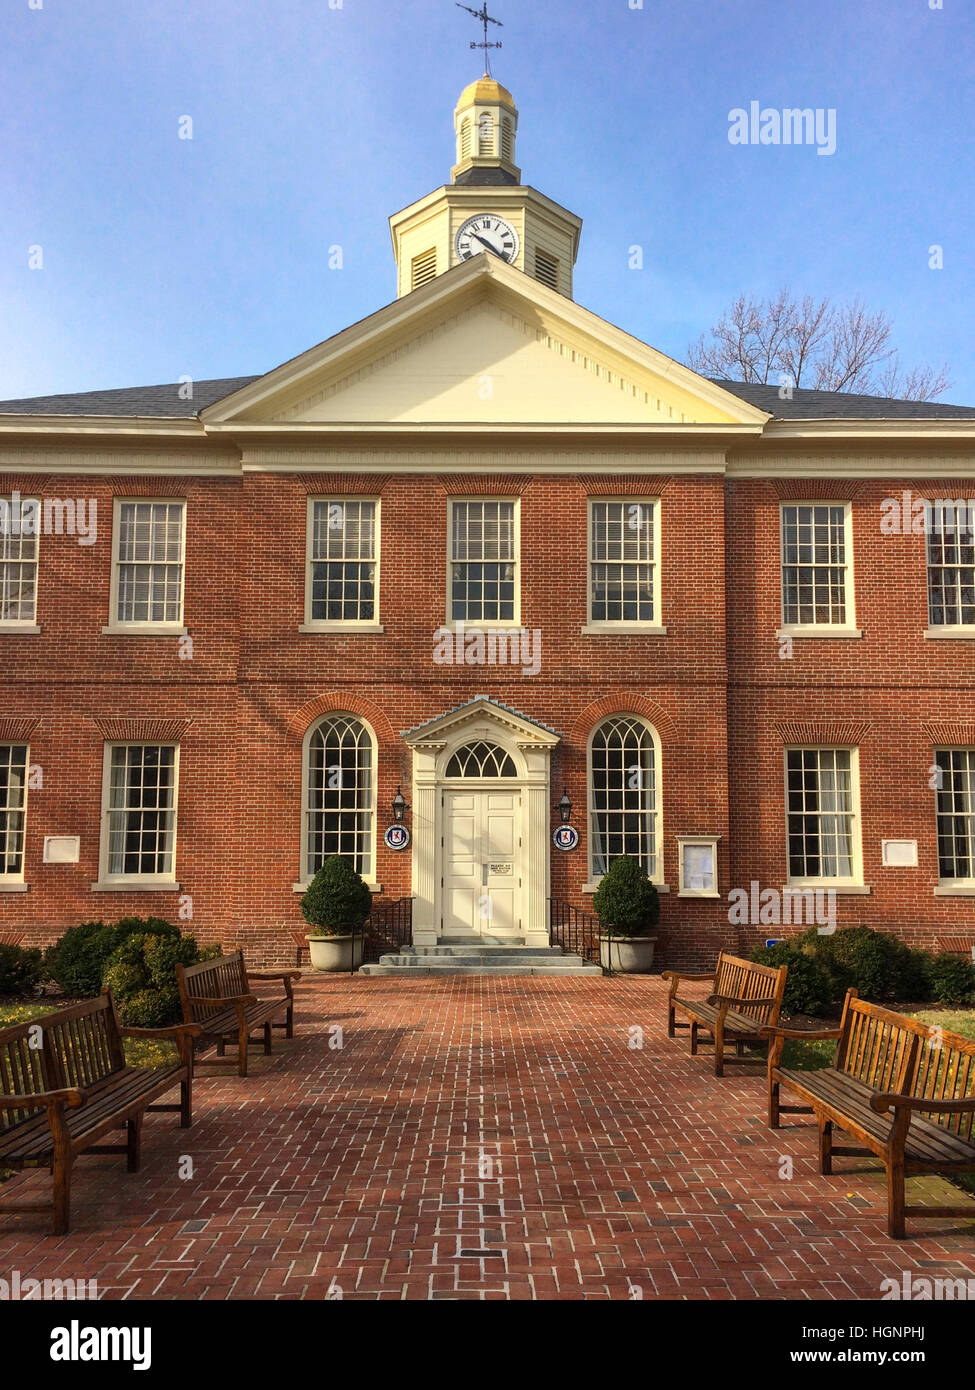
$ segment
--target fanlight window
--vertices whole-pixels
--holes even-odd
[[[368,880],[372,873],[373,799],[373,744],[368,730],[362,722],[350,716],[336,715],[324,720],[313,733],[308,745],[306,823],[306,874],[311,879],[329,856],[338,854],[350,859],[359,873]]]
[[[451,777],[475,779],[480,778],[513,777],[517,776],[515,765],[509,754],[498,746],[484,741],[479,741],[462,747],[455,752],[447,764],[445,775]]]
[[[654,739],[648,726],[639,720],[624,716],[606,719],[594,732],[591,745],[590,832],[593,878],[601,877],[615,858],[626,855],[637,859],[651,878],[655,877],[657,856],[657,774]]]

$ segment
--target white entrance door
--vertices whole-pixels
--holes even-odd
[[[450,790],[443,792],[443,904],[441,936],[509,938],[521,935],[521,791],[480,788],[473,790]]]

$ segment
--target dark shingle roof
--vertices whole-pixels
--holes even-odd
[[[180,399],[180,385],[173,384],[0,401],[0,414],[59,416],[158,418],[193,418],[202,410],[258,379],[254,376],[193,382],[193,400]],[[781,400],[778,386],[717,380],[715,384],[781,420],[901,420],[975,418],[975,407],[928,402],[914,402],[881,397],[805,389],[795,389],[792,400]]]
[[[175,383],[160,385],[11,400],[0,402],[0,414],[91,416],[125,416],[147,418],[193,418],[200,411],[252,382],[256,377],[244,377],[192,382],[193,399],[181,399],[179,392],[186,389]]]

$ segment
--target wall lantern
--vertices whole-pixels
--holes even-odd
[[[558,803],[558,810],[563,824],[567,824],[570,822],[572,809],[572,802],[565,787],[562,796]]]
[[[392,808],[393,818],[395,822],[399,823],[404,821],[406,811],[410,808],[402,794],[400,786],[397,786],[396,793],[392,801]]]

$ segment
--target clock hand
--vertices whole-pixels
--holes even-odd
[[[485,238],[476,233],[473,233],[474,237],[493,254],[499,254],[496,247],[492,246]]]

